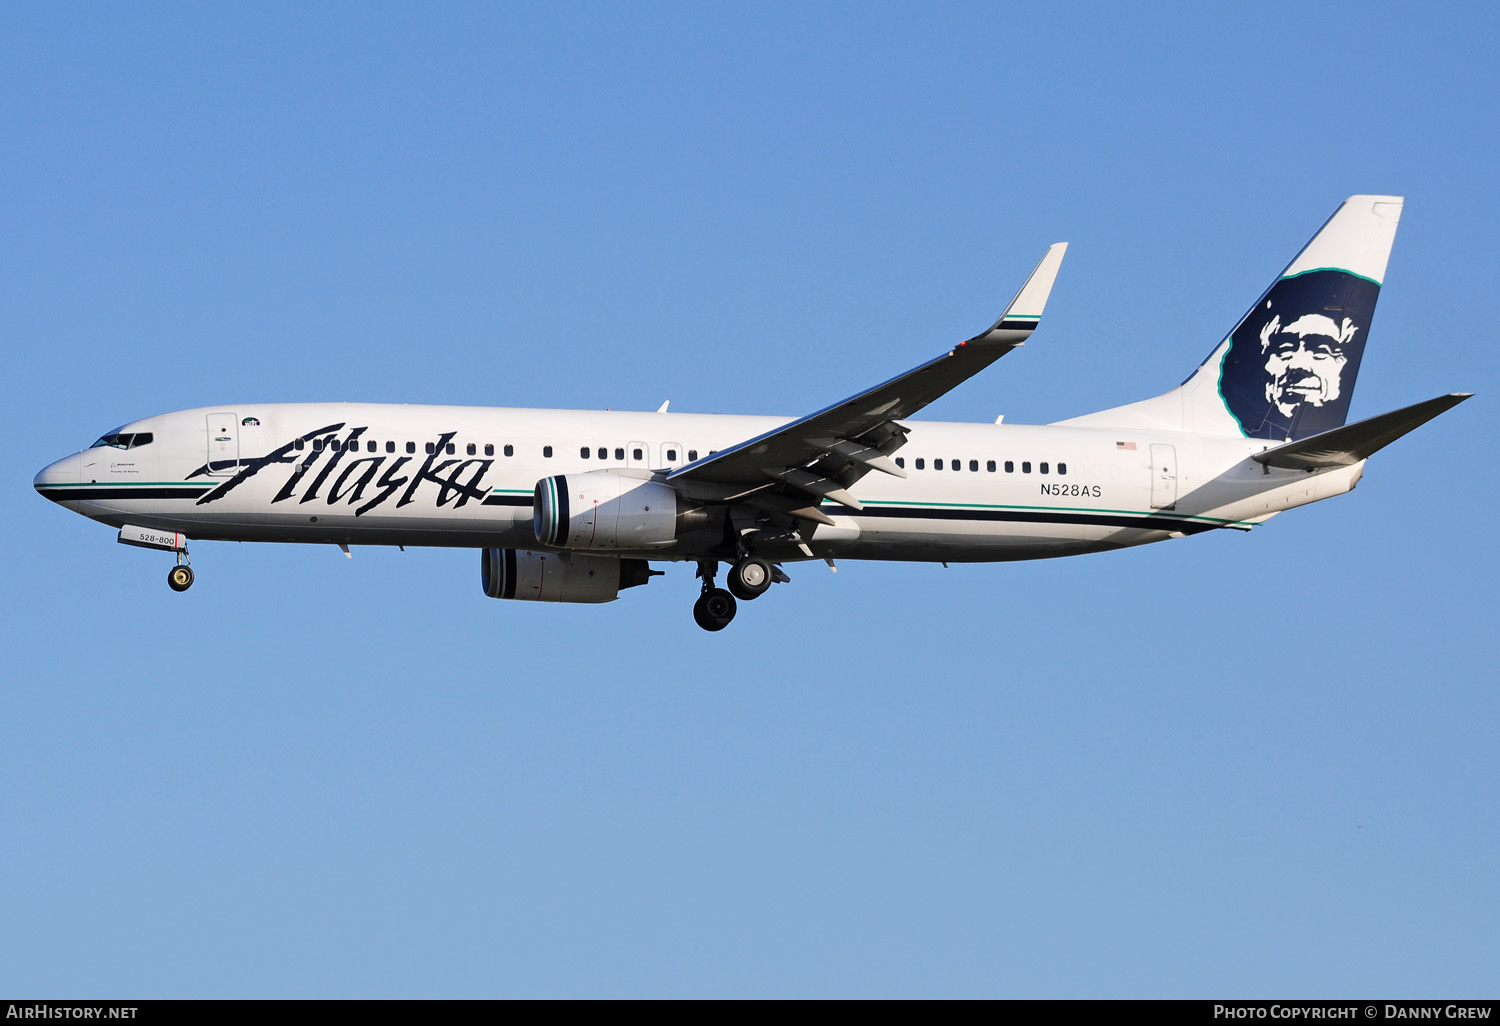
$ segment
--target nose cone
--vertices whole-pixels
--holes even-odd
[[[39,471],[34,478],[34,487],[43,496],[56,501],[61,501],[68,498],[68,492],[76,492],[75,486],[80,482],[80,463],[77,453],[53,463]]]

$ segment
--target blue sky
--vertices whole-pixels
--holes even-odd
[[[5,350],[6,681],[0,713],[0,993],[67,996],[1436,996],[1492,993],[1500,960],[1493,543],[1486,526],[1498,492],[1483,442],[1495,415],[1496,15],[1492,5],[760,5],[28,5],[0,11],[0,314]],[[1043,326],[1028,346],[930,408],[933,419],[1045,422],[1154,395],[1182,380],[1347,194],[1404,194],[1408,200],[1351,413],[1365,417],[1453,390],[1479,395],[1373,459],[1357,491],[1239,533],[1056,562],[984,565],[808,564],[716,636],[694,627],[687,567],[601,608],[512,606],[482,597],[474,552],[200,544],[186,596],[164,587],[168,561],[35,496],[34,471],[124,420],[214,402],[337,400],[802,414],[925,360],[990,323],[1050,242],[1072,243]]]

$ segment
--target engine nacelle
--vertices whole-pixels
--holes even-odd
[[[646,560],[601,556],[588,556],[507,549],[484,549],[481,554],[482,587],[487,596],[495,598],[551,602],[601,603],[616,600],[621,589],[646,584],[652,573]]]
[[[682,530],[703,519],[701,511],[682,503],[676,491],[643,471],[603,470],[544,478],[537,483],[533,507],[533,529],[539,544],[561,548],[591,550],[635,550],[672,546]]]

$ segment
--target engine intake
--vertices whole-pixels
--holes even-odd
[[[646,560],[507,549],[486,549],[482,551],[481,575],[484,593],[492,598],[550,602],[601,603],[615,600],[620,590],[645,584],[653,574]]]
[[[637,550],[669,547],[678,539],[682,531],[698,526],[707,519],[701,508],[685,503],[674,489],[642,471],[602,470],[543,478],[536,485],[533,507],[533,527],[538,543],[550,547],[590,550]]]

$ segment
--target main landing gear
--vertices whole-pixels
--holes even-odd
[[[694,619],[701,628],[708,631],[720,631],[731,622],[737,611],[736,599],[728,591],[719,588],[705,587],[700,597],[694,605],[693,610]]]
[[[773,582],[773,569],[767,561],[758,557],[747,556],[732,567],[727,576],[728,589],[736,598],[747,601],[755,599],[766,592]]]
[[[168,573],[167,580],[169,587],[175,592],[185,592],[193,583],[195,578],[189,562],[182,562],[187,555],[185,548],[178,553],[178,563]]]
[[[698,575],[703,581],[702,592],[693,609],[694,618],[698,625],[707,631],[720,631],[731,622],[737,611],[737,600],[750,601],[765,593],[776,579],[785,580],[786,576],[777,572],[769,562],[759,557],[747,555],[732,566],[727,575],[728,590],[715,587],[713,582],[718,562],[706,561],[699,563]]]

